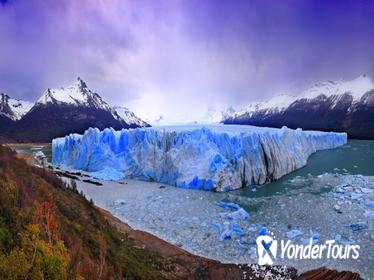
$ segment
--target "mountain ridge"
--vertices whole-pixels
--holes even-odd
[[[150,125],[139,118],[131,111],[125,107],[112,106],[103,100],[99,94],[89,89],[87,85],[79,76],[74,83],[66,87],[62,87],[57,89],[48,88],[34,104],[27,102],[10,98],[7,94],[1,94],[0,111],[0,126],[1,130],[0,137],[1,141],[15,141],[48,142],[57,137],[63,136],[70,133],[81,133],[90,127],[96,127],[100,129],[111,127],[115,129],[145,127]]]
[[[352,138],[367,139],[374,139],[374,83],[369,77],[363,75],[351,81],[329,81],[316,84],[308,88],[296,96],[282,95],[284,97],[276,96],[267,101],[263,102],[251,103],[240,110],[235,111],[221,121],[225,124],[242,124],[260,126],[278,127],[287,126],[291,128],[299,128],[311,130],[315,130],[345,132]]]

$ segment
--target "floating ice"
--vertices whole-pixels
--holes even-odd
[[[343,238],[342,237],[340,234],[336,234],[334,239],[336,240],[334,241],[339,241]]]
[[[321,234],[315,231],[311,230],[310,231],[310,237],[313,239],[319,239],[321,235]]]
[[[365,210],[364,215],[366,217],[371,219],[374,218],[374,211]]]
[[[365,223],[361,222],[359,223],[355,223],[350,225],[350,229],[355,232],[363,230],[368,228],[368,225]]]
[[[303,234],[300,230],[293,229],[295,230],[292,230],[288,232],[287,233],[287,238],[292,239]]]
[[[232,220],[239,219],[248,220],[250,216],[249,213],[242,208],[240,208],[240,209],[229,214],[226,216],[230,219],[234,219]]]
[[[262,184],[268,181],[275,180],[305,165],[309,156],[319,150],[334,148],[346,143],[348,136],[344,133],[331,133],[287,129],[260,128],[249,126],[231,126],[218,125],[214,126],[191,126],[146,128],[116,131],[112,129],[99,130],[90,128],[82,135],[74,134],[61,138],[54,139],[52,143],[52,163],[58,167],[94,172],[97,178],[116,180],[123,177],[128,177],[165,183],[180,187],[198,189],[224,191],[236,189],[252,184]]]
[[[226,239],[231,239],[231,236],[232,232],[230,228],[229,223],[224,223],[223,227],[219,222],[215,221],[213,221],[212,224],[218,231],[218,234],[221,241],[222,241]]]
[[[270,233],[267,228],[263,227],[260,231],[258,235],[260,236],[265,235],[270,235]]]
[[[368,207],[374,207],[374,201],[369,201],[367,204]]]
[[[238,236],[243,236],[245,235],[245,231],[241,227],[234,223],[232,224],[231,225],[231,230],[235,232]]]
[[[225,209],[235,210],[239,210],[241,207],[237,204],[230,202],[226,202],[222,201],[218,203],[218,207],[219,206]]]
[[[160,184],[125,179],[126,185],[115,182],[106,182],[100,187],[77,181],[78,190],[83,190],[86,195],[93,198],[96,206],[103,207],[136,229],[146,231],[158,236],[174,244],[179,244],[189,252],[224,262],[237,263],[250,263],[257,262],[256,239],[261,229],[261,233],[270,235],[277,240],[287,239],[285,234],[292,229],[300,230],[304,234],[291,240],[292,244],[307,244],[313,236],[312,243],[324,244],[328,240],[336,238],[336,244],[360,245],[360,261],[348,259],[337,262],[336,259],[323,257],[315,260],[292,260],[277,258],[276,264],[293,266],[302,271],[324,266],[340,270],[352,270],[360,272],[363,279],[370,279],[374,272],[372,264],[374,253],[373,243],[374,237],[374,219],[365,217],[365,210],[374,211],[374,208],[368,206],[368,202],[374,202],[374,193],[363,194],[359,200],[352,200],[348,192],[359,192],[361,187],[374,189],[374,177],[362,177],[355,175],[330,174],[326,173],[320,176],[303,176],[304,184],[296,188],[291,184],[288,192],[268,197],[239,197],[240,192],[224,193],[204,192],[170,187],[159,189]],[[251,209],[249,220],[238,219],[234,220],[228,219],[227,214],[237,211],[237,206]],[[368,225],[367,229],[354,232],[349,225],[364,222]],[[220,238],[224,228],[232,231],[229,239]],[[235,206],[227,208],[218,206],[222,202],[232,201]],[[335,188],[345,186],[345,194],[335,194]],[[344,214],[338,214],[333,208],[334,203],[340,206]],[[126,203],[116,206],[113,202],[122,198]],[[212,226],[212,221],[217,221],[218,227]],[[240,227],[245,234],[240,236]],[[226,213],[221,217],[220,212]],[[297,196],[302,192],[304,196]],[[329,186],[327,191],[324,186]]]

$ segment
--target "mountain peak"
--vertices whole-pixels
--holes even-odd
[[[93,107],[103,109],[109,109],[109,105],[97,94],[93,92],[88,88],[86,84],[79,76],[76,81],[68,86],[55,89],[48,88],[45,93],[41,96],[37,102],[39,104],[65,104],[78,106],[82,106]]]
[[[374,84],[370,77],[364,74],[352,80],[348,80],[330,81],[318,83],[311,87],[307,89],[298,97],[301,98],[311,99],[315,98],[320,95],[324,95],[328,97],[332,95],[341,95],[345,93],[349,93],[353,96],[354,100],[359,101],[364,94],[370,90],[374,89]]]
[[[30,110],[33,105],[31,102],[24,101],[16,99],[13,99],[8,95],[4,93],[0,93],[0,115],[6,116],[8,118],[15,121],[18,120]]]
[[[364,94],[374,89],[374,82],[365,74],[363,74],[352,80],[338,80],[334,81],[330,80],[315,83],[303,91],[300,95],[294,96],[282,94],[283,95],[277,95],[266,101],[250,103],[244,107],[230,114],[230,117],[236,117],[246,115],[244,114],[252,115],[257,112],[262,112],[266,114],[270,114],[279,112],[283,112],[287,108],[296,101],[304,99],[311,100],[316,98],[322,95],[328,98],[332,96],[341,96],[346,93],[352,96],[355,103],[359,102]]]
[[[84,90],[82,89],[87,88],[87,85],[83,79],[81,79],[78,75],[77,80],[77,82],[76,83],[81,90]]]
[[[78,76],[75,82],[66,87],[62,87],[57,89],[52,89],[48,88],[44,94],[40,97],[36,104],[44,106],[50,104],[78,106],[83,107],[87,107],[104,110],[110,112],[115,119],[119,121],[135,127],[140,126],[148,126],[148,124],[143,121],[136,116],[133,112],[124,107],[112,107],[106,102],[102,99],[100,95],[94,92],[88,88],[86,83]]]

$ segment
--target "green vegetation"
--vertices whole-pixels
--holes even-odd
[[[165,260],[146,250],[136,247],[131,239],[117,231],[94,206],[92,202],[86,200],[83,195],[78,193],[75,184],[70,188],[61,180],[49,171],[27,165],[25,161],[16,158],[14,152],[7,148],[0,146],[0,273],[1,279],[128,279],[160,279],[163,271],[170,271]]]

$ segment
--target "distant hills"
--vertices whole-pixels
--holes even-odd
[[[297,96],[281,95],[275,97],[266,102],[251,103],[240,110],[236,110],[225,116],[222,122],[226,124],[242,124],[259,126],[278,127],[286,126],[292,128],[300,128],[312,130],[333,131],[344,131],[348,133],[349,137],[363,139],[374,139],[374,82],[368,77],[364,75],[350,81],[329,81],[315,84]]]
[[[111,127],[115,129],[143,127],[150,126],[125,107],[111,106],[102,99],[100,95],[90,90],[82,79],[79,78],[70,86],[57,89],[47,89],[41,97],[34,103],[13,99],[3,93],[1,94],[0,105],[0,140],[5,141],[30,142],[48,142],[56,137],[63,136],[70,133],[81,133],[90,127],[96,127],[100,129]]]

